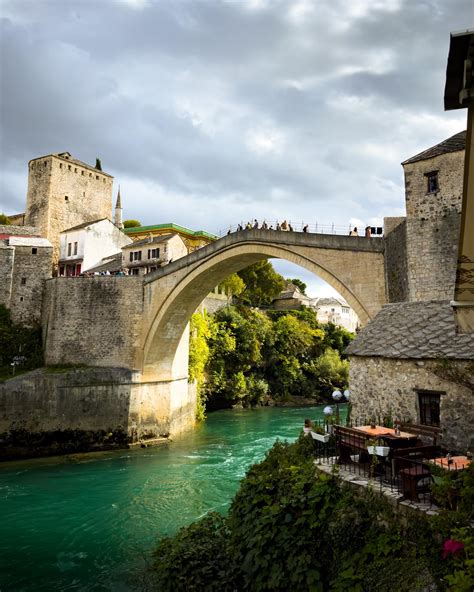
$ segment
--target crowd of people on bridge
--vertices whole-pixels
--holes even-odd
[[[249,230],[253,229],[260,230],[273,230],[291,232],[295,231],[291,224],[286,219],[280,224],[277,220],[274,228],[273,224],[268,224],[265,219],[261,223],[256,219],[252,222],[248,221],[245,225],[241,223],[237,225],[236,231],[239,232],[245,230]],[[302,228],[302,232],[308,232],[309,224],[304,224]],[[230,227],[227,234],[231,234],[232,231]]]

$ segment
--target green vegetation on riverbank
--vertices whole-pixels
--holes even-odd
[[[474,537],[470,523],[474,517],[474,465],[464,472],[457,510],[446,510],[437,516],[402,512],[375,492],[355,490],[339,481],[337,477],[316,473],[311,439],[302,437],[294,444],[276,443],[261,463],[253,466],[247,473],[226,517],[212,513],[178,532],[176,536],[161,540],[154,554],[154,589],[164,592],[195,591],[221,592],[237,590],[285,592],[289,590],[373,592],[392,590],[399,592],[421,592],[425,590],[470,592],[474,584]]]
[[[296,311],[262,311],[244,306],[229,306],[212,315],[193,314],[191,325],[190,360],[190,380],[197,380],[201,403],[199,413],[203,414],[203,400],[211,407],[222,407],[240,404],[245,406],[267,404],[271,401],[284,401],[293,397],[312,398],[316,402],[329,395],[334,388],[343,388],[348,382],[348,362],[343,359],[343,351],[352,338],[352,334],[331,324],[320,325],[313,310],[306,308]]]
[[[38,328],[29,328],[13,323],[11,319],[10,312],[4,305],[0,305],[0,381],[10,378],[15,374],[43,366],[43,356],[41,336],[41,330]]]

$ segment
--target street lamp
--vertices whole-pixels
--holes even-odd
[[[340,420],[339,413],[339,406],[340,402],[343,397],[343,395],[340,390],[336,390],[332,392],[332,397],[336,404],[336,423],[339,424],[339,418]]]
[[[332,406],[326,406],[325,408],[324,406],[323,412],[325,416],[325,420],[326,432],[329,433],[330,433],[329,426],[329,419],[332,415],[333,414],[333,410]]]

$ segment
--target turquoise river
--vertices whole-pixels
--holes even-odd
[[[146,589],[146,574],[152,550],[158,540],[212,510],[224,513],[248,467],[261,459],[276,439],[293,440],[299,435],[305,417],[318,418],[322,417],[322,407],[308,409],[290,408],[264,408],[253,410],[229,410],[212,413],[204,424],[173,441],[159,447],[71,456],[0,464],[0,592],[15,591],[96,591],[133,592]]]

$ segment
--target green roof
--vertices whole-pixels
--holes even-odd
[[[170,229],[190,235],[194,237],[203,237],[211,240],[215,240],[219,237],[201,230],[195,231],[189,229],[172,223],[161,224],[148,226],[133,227],[124,229],[125,234],[130,234],[136,232],[150,231],[154,230],[165,229]]]

